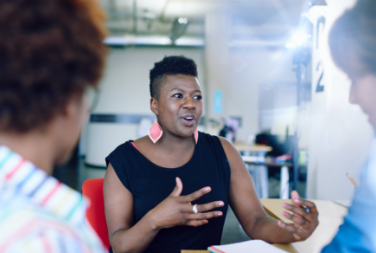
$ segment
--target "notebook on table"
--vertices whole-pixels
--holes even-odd
[[[208,248],[209,253],[285,253],[287,252],[276,247],[261,240],[250,240],[248,241],[224,245],[215,245]]]

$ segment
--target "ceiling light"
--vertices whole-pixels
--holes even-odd
[[[299,32],[295,34],[291,39],[285,46],[287,47],[285,48],[293,48],[300,47],[306,44],[311,37],[311,35],[305,33]]]
[[[178,19],[178,23],[183,24],[187,24],[188,23],[188,19],[186,18],[182,18],[182,17]]]
[[[172,27],[168,35],[168,36],[171,40],[172,44],[175,44],[175,41],[184,34],[185,31],[188,25],[188,20],[187,18],[179,17],[181,18],[176,18],[173,23]]]

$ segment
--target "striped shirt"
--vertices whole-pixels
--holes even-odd
[[[104,247],[92,228],[86,220],[85,215],[88,201],[83,198],[81,194],[73,190],[52,177],[48,176],[45,172],[6,147],[0,145],[0,252],[3,253],[45,253],[56,252],[60,253],[67,252],[87,252],[94,253],[105,252]]]

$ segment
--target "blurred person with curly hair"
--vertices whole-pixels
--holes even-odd
[[[349,98],[350,103],[358,105],[368,117],[370,123],[375,134],[376,128],[376,14],[376,1],[372,0],[358,0],[354,7],[345,11],[335,22],[329,34],[329,43],[333,59],[336,65],[345,72],[351,81],[351,86]],[[328,253],[337,252],[341,253],[360,252],[376,252],[376,220],[375,216],[376,210],[376,139],[374,138],[372,144],[371,150],[364,166],[361,171],[359,185],[355,190],[353,199],[347,215],[337,234],[329,245],[324,248],[322,252]]]
[[[86,201],[81,194],[71,189],[50,176],[54,167],[66,162],[77,142],[84,122],[88,116],[87,100],[85,95],[88,89],[96,89],[102,73],[106,51],[103,41],[105,35],[104,22],[104,15],[95,0],[0,0],[0,252],[104,252],[104,247],[89,224],[85,220]]]

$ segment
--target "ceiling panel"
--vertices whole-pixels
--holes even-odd
[[[136,3],[138,12],[143,12],[147,11],[155,14],[160,17],[169,18],[179,16],[183,16],[201,18],[208,12],[225,10],[223,11],[251,11],[260,8],[277,8],[281,9],[286,8],[294,8],[297,6],[301,6],[304,0],[136,0]],[[134,0],[99,0],[103,7],[108,10],[112,5],[115,6],[118,11],[125,12],[132,12]]]
[[[186,31],[186,35],[197,36],[203,36],[205,27],[204,22],[206,14],[212,12],[229,12],[232,16],[231,24],[232,28],[232,33],[234,37],[249,37],[279,36],[294,27],[298,25],[301,14],[307,6],[307,0],[136,0],[138,18],[137,23],[136,33],[147,34],[167,34],[172,26],[172,21],[178,17],[185,17],[189,18],[190,23]],[[133,33],[135,30],[133,15],[133,6],[134,0],[98,0],[107,11],[115,10],[116,14],[122,14],[117,17],[109,14],[108,28],[116,33]]]
[[[140,11],[145,11],[145,10],[158,14],[162,13],[166,3],[169,1],[167,0],[137,0],[136,3],[137,9]],[[107,10],[112,3],[115,6],[118,11],[122,11],[122,12],[126,11],[129,12],[133,11],[133,6],[134,0],[99,0],[102,7],[103,6]]]
[[[203,17],[209,12],[224,11],[235,11],[238,9],[243,9],[245,8],[250,9],[256,7],[273,7],[273,0],[246,0],[242,1],[230,0],[170,0],[167,4],[165,9],[163,13],[162,12],[163,17],[167,18],[177,16],[175,15],[190,17],[194,18]]]

